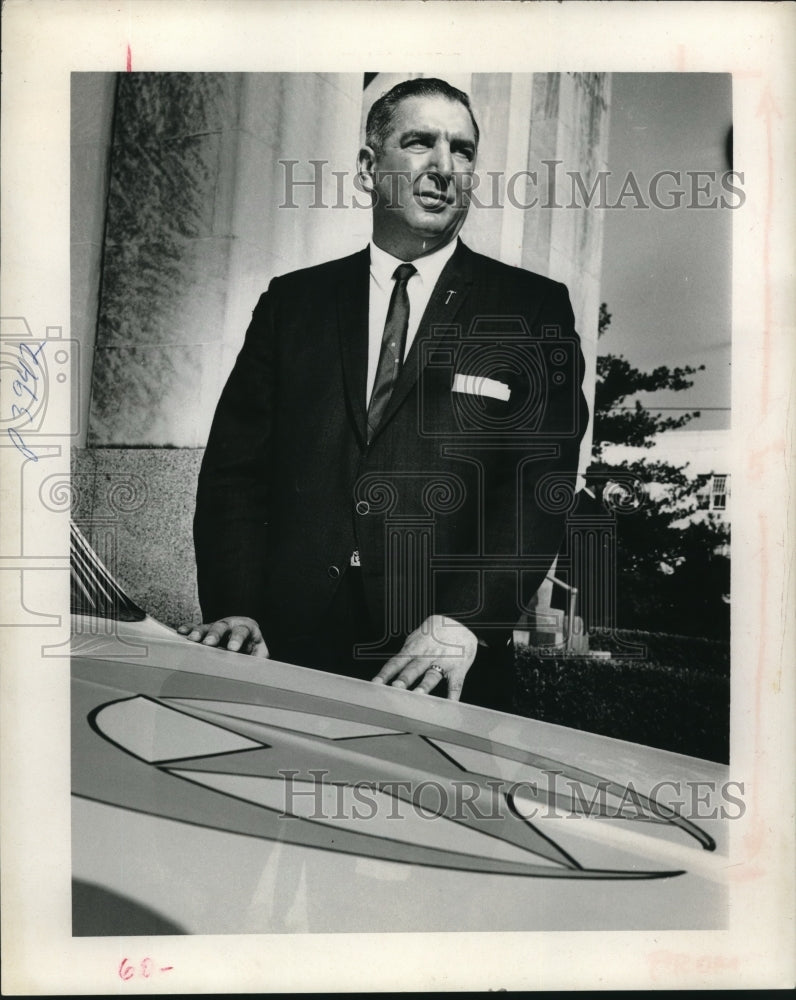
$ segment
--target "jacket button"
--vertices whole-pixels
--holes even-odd
[[[328,566],[327,572],[330,578],[335,579],[340,578],[340,571],[338,567],[334,565]]]
[[[362,500],[356,504],[356,512],[361,515],[365,515],[369,513],[370,509],[369,502]]]

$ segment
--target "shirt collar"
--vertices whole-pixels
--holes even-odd
[[[410,262],[415,266],[423,284],[433,288],[446,264],[454,254],[458,244],[458,238],[438,250]],[[370,251],[370,273],[380,288],[386,288],[390,287],[395,269],[404,262],[378,247],[372,240],[369,247]]]

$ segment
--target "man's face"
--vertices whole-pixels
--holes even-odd
[[[398,105],[393,118],[391,131],[382,148],[363,169],[372,177],[374,194],[374,236],[380,246],[398,256],[427,253],[450,242],[463,225],[467,214],[476,153],[476,138],[470,114],[462,104],[442,96],[408,97]],[[361,153],[360,168],[366,162]]]

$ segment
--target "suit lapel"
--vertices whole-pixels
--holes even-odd
[[[369,326],[369,250],[366,248],[347,261],[342,269],[336,291],[338,324],[347,409],[362,446],[366,445],[366,415],[365,396],[366,392]]]
[[[378,436],[389,422],[417,381],[423,368],[428,363],[429,351],[422,345],[433,337],[435,329],[452,325],[470,291],[473,280],[471,251],[460,241],[455,252],[441,273],[423,315],[411,348],[406,357],[386,410],[373,439]]]

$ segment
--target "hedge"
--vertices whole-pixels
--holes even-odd
[[[729,761],[729,643],[650,633],[624,631],[590,638],[590,649],[620,648],[618,640],[646,646],[645,658],[613,657],[609,659],[549,655],[540,649],[518,648],[516,659],[517,676],[515,710],[518,714],[715,761]]]

